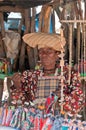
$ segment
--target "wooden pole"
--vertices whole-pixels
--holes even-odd
[[[83,29],[84,41],[83,40],[84,44],[83,42],[84,54],[84,61],[86,61],[86,25],[84,23]]]
[[[61,44],[62,49],[61,50],[61,56],[60,56],[61,58],[60,62],[61,70],[61,112],[63,112],[63,106],[64,96],[63,92],[64,84],[64,80],[63,82],[64,78],[63,72],[64,62],[64,48],[63,50],[64,46],[62,45]],[[60,30],[61,36],[62,38],[63,36],[63,30]]]
[[[5,36],[5,32],[4,21],[3,14],[4,13],[0,12],[0,18],[1,28],[1,32],[3,38]]]
[[[4,13],[0,12],[0,18],[1,30],[1,38],[6,37],[5,36],[5,32],[4,21],[3,14]],[[6,48],[3,40],[1,39],[3,41],[1,42],[4,54],[5,57],[6,55]]]
[[[64,85],[63,82],[64,78],[63,73],[64,59],[63,60],[64,53],[62,48],[61,52],[61,56],[62,54],[60,62],[61,70],[61,113],[63,110],[63,103],[64,99],[63,90]]]
[[[45,10],[46,8],[44,16],[44,22],[43,31],[45,32],[49,32],[50,26],[50,19],[52,7],[50,6],[46,6]]]
[[[22,43],[20,55],[19,66],[19,68],[22,72],[25,68],[25,63],[24,65],[25,61],[25,55],[26,43],[25,44],[22,40]],[[24,34],[27,34],[29,30],[29,26],[28,17],[29,12],[28,9],[25,9],[24,15],[25,23],[26,30],[25,30]]]
[[[35,32],[36,31],[35,28],[36,25],[35,24],[36,13],[36,9],[35,6],[32,10],[32,15],[31,28],[31,32]],[[32,54],[33,52],[33,58],[32,56],[33,59],[33,63],[32,61],[33,67],[34,69],[38,60],[38,51],[37,47],[33,49]],[[30,60],[31,60],[31,59],[30,58]]]
[[[77,23],[77,37],[76,50],[76,61],[78,64],[79,66],[80,56],[80,34],[81,32],[80,27],[80,23]]]
[[[24,13],[24,9],[25,10],[23,7],[15,6],[16,7],[10,6],[0,6],[0,12],[17,12]]]
[[[64,23],[86,23],[86,20],[62,20],[59,22]]]
[[[36,7],[32,8],[32,12],[31,23],[31,32],[34,32],[35,30],[35,22],[36,12],[36,8],[34,8]]]
[[[73,31],[72,28],[73,30],[73,25],[71,24],[69,24],[69,86],[70,84],[71,74],[71,70],[72,58],[72,40],[73,42],[72,38],[72,34],[73,36],[72,31]]]

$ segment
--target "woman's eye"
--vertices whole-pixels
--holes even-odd
[[[42,52],[39,52],[39,54],[42,54]]]
[[[49,50],[45,51],[39,51],[39,55],[46,54],[50,54],[55,53],[55,51]]]

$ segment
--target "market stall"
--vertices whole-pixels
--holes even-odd
[[[35,3],[35,5],[33,3],[26,5],[24,2],[24,8],[22,5],[22,0],[20,6],[18,1],[13,2],[9,0],[7,3],[1,2],[0,6],[1,38],[3,46],[1,46],[5,55],[5,58],[3,55],[0,61],[0,119],[0,129],[19,130],[76,130],[86,130],[86,88],[85,90],[86,83],[86,49],[85,40],[86,29],[85,11],[83,15],[80,4],[80,1],[56,1],[47,1],[50,3],[40,1],[39,4]],[[15,32],[12,30],[6,32],[4,27],[3,20],[3,12],[11,12],[9,11],[20,12],[22,15],[21,22],[18,28]],[[36,14],[34,6],[39,5],[43,3],[43,6],[39,16],[39,28],[38,32],[35,32],[35,16]],[[57,31],[55,28],[56,27],[55,22],[55,13],[57,13],[61,24],[61,28]],[[22,35],[21,28],[23,24],[26,27]],[[52,22],[52,33],[49,32],[50,28],[50,19]],[[28,63],[28,69],[27,71],[26,63]],[[76,22],[76,28],[74,27]]]

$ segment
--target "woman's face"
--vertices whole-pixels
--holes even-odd
[[[39,57],[44,68],[44,69],[49,70],[50,69],[54,69],[55,67],[56,61],[58,58],[58,54],[60,54],[51,48],[42,48],[40,49],[39,50]]]

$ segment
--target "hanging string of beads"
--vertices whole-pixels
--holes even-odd
[[[62,46],[60,58],[61,58],[60,62],[61,70],[61,112],[63,112],[63,105],[64,97],[63,92],[64,82],[63,84],[64,77],[63,73],[64,61],[64,57],[63,59],[64,55],[64,52],[63,45],[60,46]],[[61,33],[61,37],[63,37],[63,30],[61,28],[60,33]]]

